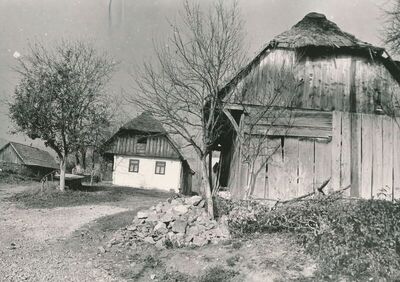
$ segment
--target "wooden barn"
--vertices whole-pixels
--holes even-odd
[[[113,157],[113,170],[112,177],[113,184],[117,185],[141,188],[153,188],[165,190],[172,190],[186,194],[190,194],[191,190],[191,179],[193,173],[185,159],[176,145],[160,123],[152,115],[145,112],[130,121],[120,128],[118,132],[106,143],[106,149],[105,154]]]
[[[343,31],[334,23],[330,21],[322,14],[310,13],[289,30],[277,36],[243,69],[227,84],[221,90],[224,100],[224,111],[231,124],[218,142],[221,149],[220,185],[229,188],[235,198],[250,197],[277,200],[284,200],[297,197],[311,193],[325,184],[324,192],[343,189],[347,196],[370,198],[382,197],[388,199],[400,198],[400,135],[398,115],[400,98],[399,77],[400,73],[397,66],[384,49],[361,41],[352,35]],[[292,93],[284,94],[296,96],[288,106],[292,122],[287,123],[282,116],[269,123],[268,118],[259,118],[256,124],[250,124],[255,117],[266,108],[256,98],[265,94],[261,90],[248,93],[246,85],[253,82],[256,75],[260,80],[267,79],[264,71],[272,67],[290,69],[299,86]],[[240,134],[248,135],[252,138],[266,134],[265,142],[276,145],[275,149],[264,165],[260,160],[255,160],[263,166],[258,172],[254,186],[248,192],[249,165],[243,158],[242,152],[247,149],[240,138]]]
[[[48,173],[55,170],[60,169],[54,158],[46,151],[30,146],[14,142],[7,142],[4,146],[0,148],[0,168],[4,171],[8,171],[32,177],[39,179]]]

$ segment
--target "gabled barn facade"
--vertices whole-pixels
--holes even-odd
[[[13,172],[32,177],[39,179],[45,175],[55,170],[60,169],[54,158],[46,151],[30,146],[14,142],[7,142],[4,146],[0,148],[0,168],[5,171]]]
[[[352,35],[342,31],[336,24],[326,19],[324,15],[311,12],[291,29],[277,36],[236,76],[222,89],[225,112],[232,125],[231,129],[226,131],[219,142],[221,146],[221,156],[220,185],[228,187],[235,198],[244,198],[249,178],[249,168],[241,153],[245,149],[238,134],[268,135],[265,141],[276,145],[276,150],[258,173],[255,186],[250,193],[250,197],[277,200],[285,200],[311,193],[326,183],[325,191],[345,189],[348,196],[368,198],[384,197],[388,199],[400,198],[400,133],[398,120],[400,95],[399,79],[400,71],[384,49],[361,41]],[[264,109],[262,104],[257,103],[261,91],[246,92],[246,84],[251,83],[255,75],[265,80],[264,70],[273,67],[290,69],[300,86],[295,92],[289,94],[297,97],[290,100],[291,123],[285,123],[280,119],[276,119],[274,123],[262,118],[255,124],[250,123]]]
[[[180,151],[163,127],[151,114],[143,113],[120,128],[118,132],[106,143],[106,155],[113,156],[113,184],[117,185],[141,188],[152,188],[189,194],[191,190],[191,180],[192,172],[187,162],[183,157]]]

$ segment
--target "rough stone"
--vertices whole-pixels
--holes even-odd
[[[201,236],[197,236],[193,238],[193,245],[200,247],[205,245],[208,244],[208,240],[205,238]]]
[[[184,214],[188,212],[188,208],[184,205],[181,204],[181,205],[174,206],[173,209],[174,212],[180,215]]]
[[[163,211],[163,204],[162,203],[158,203],[155,208],[156,212],[158,213],[162,213]]]
[[[136,231],[137,230],[137,226],[133,225],[131,225],[127,227],[127,230],[130,231]]]
[[[204,208],[205,204],[205,200],[201,200],[198,204],[197,206],[200,208]]]
[[[143,241],[147,243],[154,244],[155,244],[155,242],[153,238],[149,236],[143,239]]]
[[[165,222],[163,223],[167,223],[170,222],[174,220],[174,215],[171,213],[168,212],[164,214],[160,219],[160,221]]]
[[[156,248],[160,250],[165,249],[165,243],[164,245],[165,240],[161,239],[162,240],[157,241],[155,245]]]
[[[175,198],[177,199],[173,199],[171,202],[171,205],[174,206],[176,206],[184,204],[184,200],[181,198]]]
[[[202,197],[200,196],[193,196],[191,197],[186,199],[186,203],[190,205],[195,206],[199,204],[202,200]]]
[[[140,219],[144,219],[148,217],[148,213],[143,211],[139,211],[137,214],[137,218]]]
[[[161,222],[158,222],[154,228],[154,231],[159,234],[164,234],[168,233],[168,229],[165,223]]]
[[[151,222],[158,221],[159,220],[158,216],[156,212],[151,212],[153,213],[149,213],[147,218],[146,220],[147,222]]]
[[[182,220],[176,220],[174,223],[173,227],[172,225],[172,231],[176,233],[182,233],[184,234],[186,232],[187,222]]]

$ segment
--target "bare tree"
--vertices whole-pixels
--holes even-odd
[[[104,54],[98,54],[93,47],[82,42],[62,42],[54,49],[47,49],[40,44],[30,45],[30,54],[19,59],[19,66],[16,70],[22,78],[15,90],[14,100],[10,105],[10,117],[15,122],[17,131],[27,134],[32,139],[40,138],[45,141],[45,145],[53,149],[57,154],[60,160],[60,191],[65,189],[65,179],[66,163],[68,155],[78,150],[83,142],[91,143],[90,137],[93,129],[105,122],[102,115],[107,107],[104,103],[103,97],[105,85],[109,80],[115,64]]]
[[[387,45],[396,53],[400,53],[400,1],[398,0],[393,0],[392,2],[392,6],[388,11],[387,9],[385,13],[386,19],[386,24],[384,28],[384,40]]]
[[[219,94],[220,88],[225,83],[227,78],[236,73],[241,66],[244,58],[242,45],[243,41],[242,22],[237,4],[226,6],[221,0],[205,11],[197,4],[190,4],[186,0],[181,15],[182,24],[171,24],[173,34],[168,41],[155,47],[156,64],[145,63],[136,79],[140,92],[131,100],[143,110],[150,112],[157,118],[171,131],[177,134],[193,147],[199,160],[202,164],[202,188],[207,199],[209,216],[213,216],[213,207],[207,155],[211,153],[212,148],[220,133],[221,123],[223,119],[223,112],[216,109],[223,107]]]
[[[243,108],[244,114],[248,117],[242,117],[242,123],[239,129],[238,135],[241,148],[240,152],[242,161],[247,164],[249,176],[245,190],[245,197],[249,198],[255,188],[257,178],[260,173],[265,167],[279,148],[280,142],[274,142],[270,136],[285,136],[289,131],[293,123],[294,118],[292,109],[298,101],[299,88],[303,82],[295,79],[295,66],[291,64],[287,65],[283,64],[282,66],[269,65],[265,66],[261,69],[257,68],[246,77],[242,87],[236,90],[240,94],[239,102]]]

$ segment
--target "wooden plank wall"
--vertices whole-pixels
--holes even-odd
[[[365,198],[378,198],[391,200],[400,198],[400,152],[399,148],[400,128],[394,119],[383,115],[372,115],[366,114],[334,112],[333,117],[332,148],[332,178],[331,183],[334,190],[342,189],[351,184],[351,188],[347,194],[349,196]]]
[[[332,138],[319,138],[277,137],[268,139],[270,146],[275,145],[277,150],[268,163],[264,171],[257,180],[257,185],[252,194],[252,198],[264,198],[276,200],[285,200],[301,196],[314,191],[323,184],[326,180],[330,179],[329,184],[323,191],[331,191],[338,190],[351,186],[344,192],[345,196],[391,200],[400,198],[400,126],[391,118],[387,116],[351,113],[333,112],[332,119]],[[243,174],[242,168],[238,166],[236,172]]]
[[[23,164],[22,160],[20,158],[16,152],[11,145],[6,145],[0,152],[0,162],[5,162],[19,164]]]
[[[330,152],[331,144],[328,138],[307,138],[281,137],[268,139],[269,144],[268,147],[275,148],[275,152],[271,157],[263,173],[257,178],[256,187],[253,192],[252,198],[264,198],[276,200],[285,200],[301,196],[312,192],[328,179],[330,178],[331,172],[331,156]]]
[[[279,67],[285,66],[289,68],[293,65],[293,70],[297,79],[303,82],[299,95],[295,102],[297,107],[305,109],[312,109],[326,111],[340,111],[347,112],[351,110],[350,93],[352,90],[354,94],[353,100],[356,112],[373,114],[375,110],[377,96],[380,92],[382,103],[386,105],[394,102],[400,105],[400,86],[380,60],[373,60],[368,56],[364,56],[352,54],[340,54],[328,53],[322,56],[308,55],[296,57],[295,52],[290,50],[274,49],[269,52],[252,71],[252,72],[243,79],[235,89],[233,95],[228,97],[230,102],[239,102],[243,89],[247,84],[252,82],[256,76],[262,74],[268,68],[272,66]],[[248,97],[248,101],[256,101],[256,99],[252,99]],[[255,95],[261,94],[256,92]]]

